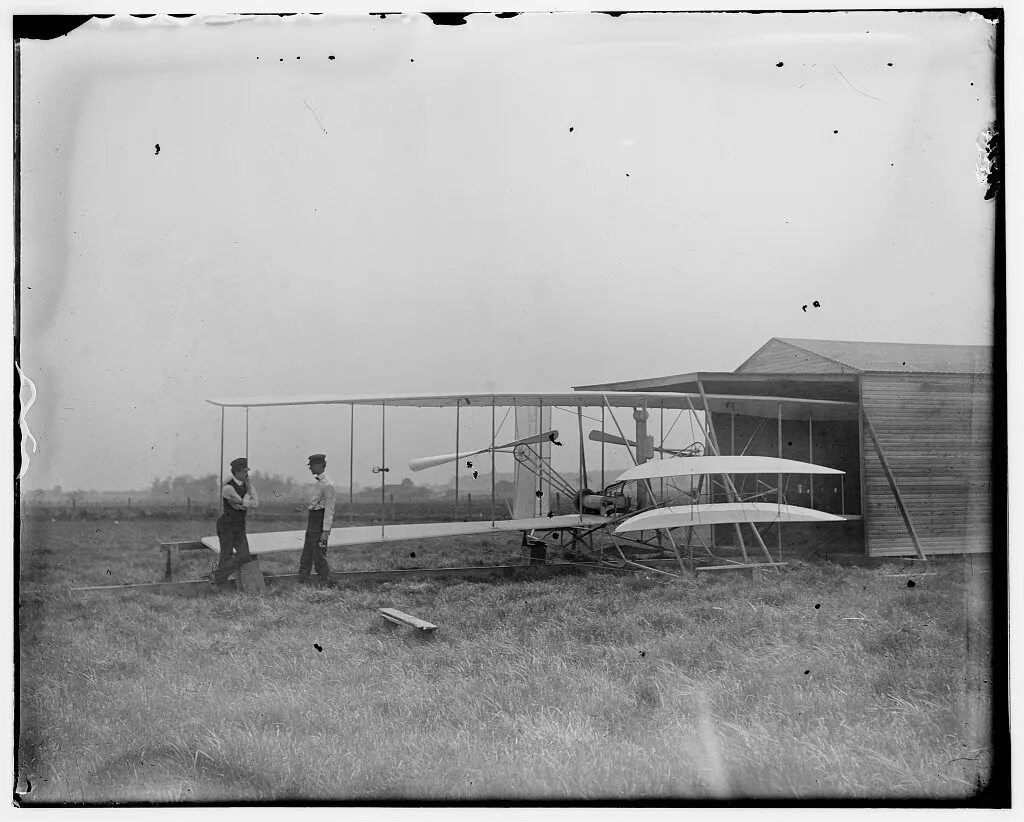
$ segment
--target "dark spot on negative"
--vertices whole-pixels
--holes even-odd
[[[543,497],[543,491],[539,490],[535,492],[535,497],[539,499]]]
[[[465,25],[469,13],[443,12],[425,12],[434,25],[442,26],[450,26]]]
[[[810,672],[809,669],[804,671],[804,675],[809,675]]]
[[[646,654],[644,650],[641,650],[640,652],[640,656],[644,658]]]
[[[888,61],[887,66],[892,67],[893,65],[893,63]]]
[[[802,307],[802,309],[805,313],[807,309],[807,305],[805,303]]]
[[[812,303],[814,307],[819,308],[821,307],[820,302],[816,300]]]
[[[569,132],[572,133],[574,131],[574,127],[570,126],[569,128]]]
[[[330,60],[335,60],[335,56],[333,55],[329,55],[328,58]]]
[[[781,68],[785,64],[781,61],[777,63],[776,66]]]
[[[159,143],[155,144],[155,155],[159,155],[161,149]]]
[[[415,551],[411,551],[409,555],[411,558],[415,558],[416,556],[416,555]]]
[[[314,647],[318,652],[322,652],[323,650],[322,646],[316,643],[313,643]]]
[[[630,176],[629,173],[626,173],[625,176],[628,177]]]
[[[474,470],[472,474],[473,479],[477,479],[478,477],[478,471]]]
[[[473,465],[472,461],[467,461],[466,466],[468,468],[472,468],[473,466]]]
[[[839,133],[838,130],[834,130],[833,132],[834,134],[838,134]]]
[[[907,585],[908,588],[912,588],[916,586],[916,583],[912,580],[908,580]]]
[[[821,606],[820,603],[816,603],[814,607],[816,609],[820,609]]]

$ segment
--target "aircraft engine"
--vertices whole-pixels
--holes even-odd
[[[607,516],[613,513],[621,513],[630,510],[631,499],[620,492],[606,493],[596,493],[589,489],[585,488],[575,494],[574,505],[578,512],[586,514],[597,514],[603,516]]]

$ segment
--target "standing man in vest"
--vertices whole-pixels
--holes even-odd
[[[246,515],[248,510],[259,505],[258,495],[248,479],[249,470],[246,458],[237,458],[230,463],[232,477],[223,485],[221,494],[223,506],[223,514],[218,518],[216,527],[220,545],[220,558],[218,566],[213,575],[214,584],[223,585],[237,568],[253,559],[249,552],[246,531]]]
[[[308,580],[311,568],[314,567],[321,583],[327,583],[330,578],[330,571],[327,559],[327,545],[333,521],[335,502],[335,490],[333,484],[326,474],[326,458],[324,454],[313,454],[308,457],[308,466],[315,480],[308,506],[308,517],[303,550],[300,558],[299,573],[299,581],[304,582]]]

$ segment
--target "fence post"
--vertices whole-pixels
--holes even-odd
[[[72,496],[72,504],[71,519],[74,520],[76,519],[76,499]]]
[[[186,517],[190,519],[191,517],[191,501],[190,497],[187,497],[186,502]]]
[[[467,495],[467,520],[472,520],[472,495],[470,491]]]

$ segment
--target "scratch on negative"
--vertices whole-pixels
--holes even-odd
[[[852,90],[861,95],[880,102],[887,102],[887,101],[861,91],[854,86],[833,63],[832,66]]]
[[[306,107],[311,113],[314,117],[317,123],[325,135],[327,134],[327,130],[323,125],[316,113],[309,105],[305,98],[303,98],[303,102]]]

